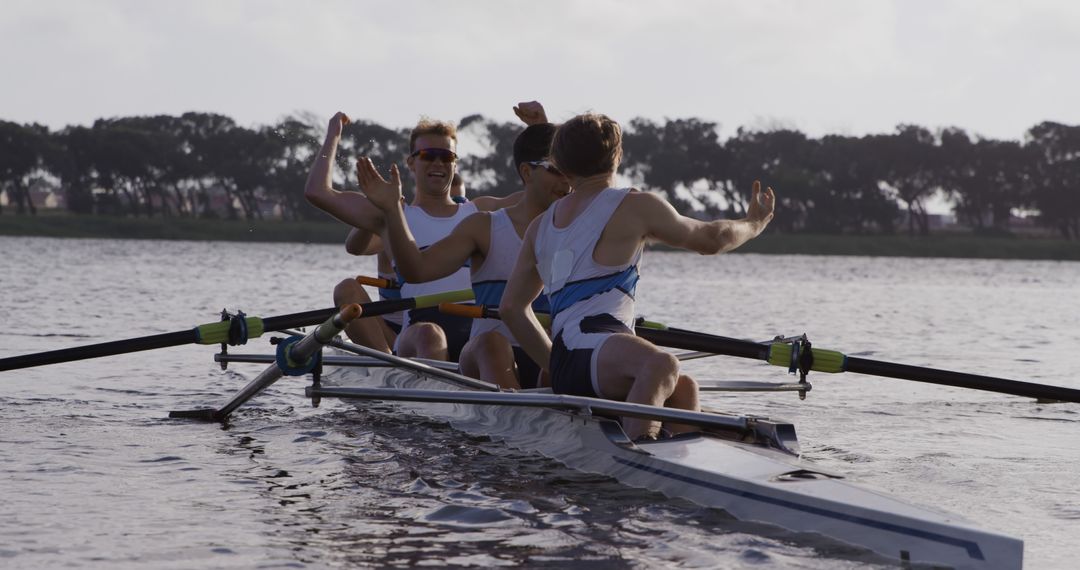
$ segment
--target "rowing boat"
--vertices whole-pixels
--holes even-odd
[[[1023,559],[1023,541],[982,528],[955,515],[916,505],[855,485],[801,457],[793,425],[763,417],[680,410],[551,393],[543,390],[502,392],[496,386],[456,374],[453,364],[401,358],[335,339],[350,320],[402,307],[433,306],[469,292],[452,292],[425,297],[262,318],[236,314],[222,321],[175,332],[0,359],[0,371],[192,343],[221,345],[218,362],[259,362],[271,365],[220,408],[172,411],[170,417],[225,422],[231,413],[285,375],[312,375],[313,382],[306,392],[315,405],[323,398],[399,402],[413,412],[444,422],[466,433],[488,436],[523,450],[538,453],[584,472],[607,475],[621,482],[723,510],[737,518],[816,535],[857,547],[902,563],[953,568],[1021,568]],[[654,331],[638,328],[664,347],[703,352],[683,353],[680,358],[696,358],[707,352],[763,360],[799,373],[799,382],[766,386],[759,382],[735,382],[727,387],[733,390],[796,390],[802,398],[811,388],[805,377],[810,370],[830,373],[855,372],[1068,402],[1080,402],[1080,390],[870,360],[812,347],[804,335],[760,343],[674,329]],[[702,432],[651,442],[632,442],[625,434],[617,418],[629,416],[701,426]],[[293,335],[277,342],[277,355],[232,355],[225,350],[271,330]],[[288,329],[322,323],[306,335]],[[322,357],[324,346],[335,347],[344,353]]]
[[[519,449],[540,454],[583,472],[607,475],[627,485],[647,489],[725,511],[738,519],[774,525],[798,533],[814,533],[903,563],[955,568],[1022,568],[1023,541],[981,528],[955,515],[912,504],[848,482],[842,475],[825,471],[801,457],[793,425],[763,417],[673,410],[574,396],[556,395],[545,389],[503,393],[495,386],[456,374],[440,364],[396,358],[336,340],[330,344],[354,353],[324,360],[325,373],[306,393],[313,398],[344,398],[364,407],[367,400],[394,401],[410,412],[447,423],[465,433],[488,436]],[[625,436],[616,416],[634,415],[697,424],[703,431],[645,443],[634,443]],[[221,355],[219,361],[257,361],[240,356]]]

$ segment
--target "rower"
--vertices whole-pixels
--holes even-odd
[[[452,179],[450,190],[450,196],[453,201],[457,203],[464,203],[469,201],[466,195],[466,191],[463,178],[460,173],[456,172],[455,173]]]
[[[471,265],[471,281],[477,303],[493,307],[498,306],[508,277],[517,258],[525,231],[533,220],[570,191],[565,178],[547,159],[555,126],[547,122],[542,106],[535,102],[522,103],[515,109],[529,125],[513,142],[513,160],[524,188],[524,198],[512,206],[492,212],[481,212],[468,217],[445,238],[421,250],[406,223],[401,200],[401,182],[394,174],[388,182],[368,162],[361,164],[359,175],[362,189],[371,201],[384,212],[387,222],[389,243],[399,272],[407,281],[418,283],[446,277],[465,264]],[[478,319],[473,322],[470,339],[461,353],[460,366],[462,373],[507,388],[534,388],[540,385],[540,367],[523,351],[505,326],[498,319]],[[534,309],[547,312],[546,297],[540,296],[534,304]]]
[[[688,376],[680,373],[675,356],[634,335],[634,302],[640,259],[647,239],[708,255],[730,251],[761,233],[773,217],[775,197],[771,188],[763,192],[756,180],[745,219],[701,221],[680,215],[667,201],[653,193],[612,187],[622,154],[620,125],[603,114],[587,114],[575,117],[557,128],[551,151],[553,162],[567,177],[573,191],[530,225],[500,306],[500,315],[531,358],[549,366],[552,388],[556,392],[698,411],[698,385]],[[651,439],[659,434],[659,421],[626,417],[622,421],[628,437]],[[550,340],[536,319],[530,303],[543,291],[549,296],[553,318]],[[693,426],[670,424],[666,426],[673,434],[696,430]]]
[[[410,153],[405,161],[415,180],[415,197],[412,204],[405,207],[405,216],[422,248],[448,235],[459,222],[477,211],[489,211],[513,204],[520,198],[519,194],[503,198],[483,196],[464,204],[455,203],[449,196],[450,185],[457,166],[456,128],[450,123],[422,119],[410,134]],[[332,168],[344,126],[349,122],[348,116],[339,112],[331,118],[322,150],[316,158],[305,189],[305,197],[310,203],[356,229],[374,236],[380,235],[386,225],[382,211],[374,206],[361,193],[339,191],[332,187]],[[468,338],[471,322],[467,318],[442,315],[436,308],[409,311],[403,317],[401,333],[394,339],[393,350],[401,356],[430,358],[443,360],[456,359]],[[401,283],[400,293],[403,298],[469,288],[468,271],[462,266],[457,272],[443,279],[423,284]],[[351,339],[388,352],[385,332],[378,331],[359,335],[355,327],[346,330]],[[339,286],[335,293],[335,303],[360,302],[361,298],[349,298],[360,289]],[[371,319],[362,319],[360,327],[373,325]],[[374,241],[372,237],[357,234],[357,239]],[[395,164],[392,169],[396,176],[397,168]]]

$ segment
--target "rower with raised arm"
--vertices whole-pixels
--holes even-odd
[[[494,307],[499,304],[506,281],[517,258],[523,235],[530,223],[554,202],[570,192],[566,180],[547,160],[555,126],[548,123],[539,102],[520,103],[515,109],[529,125],[514,141],[513,156],[518,175],[524,186],[524,198],[512,206],[499,210],[474,214],[464,220],[445,238],[422,250],[418,246],[406,222],[402,205],[400,180],[392,174],[388,182],[368,162],[362,161],[359,167],[361,187],[372,203],[384,211],[387,222],[387,237],[399,272],[408,282],[421,282],[442,278],[467,263],[471,266],[471,280],[477,303]],[[538,386],[540,368],[519,346],[505,326],[498,319],[477,319],[472,323],[471,337],[461,354],[460,365],[462,373],[508,388],[533,388]],[[540,296],[533,308],[547,313],[546,297]]]
[[[634,303],[639,264],[646,239],[705,254],[728,252],[761,233],[773,217],[775,198],[771,188],[763,192],[755,180],[745,219],[701,221],[680,215],[668,202],[655,194],[614,187],[615,176],[622,154],[620,125],[603,114],[583,114],[558,127],[552,145],[553,162],[567,177],[573,191],[530,225],[500,306],[500,315],[525,350],[535,361],[548,364],[554,392],[698,411],[698,384],[680,372],[677,357],[634,335]],[[550,339],[538,323],[530,304],[542,290],[550,297],[553,319]],[[623,424],[629,438],[656,438],[661,427],[656,421],[627,417]],[[668,424],[672,434],[695,430],[692,426]]]
[[[455,203],[448,194],[457,163],[455,125],[423,118],[410,134],[410,153],[405,161],[415,180],[415,200],[405,208],[405,216],[421,247],[425,247],[449,234],[459,222],[477,211],[490,211],[516,202],[520,195],[503,198],[483,196],[465,204]],[[385,216],[362,193],[335,190],[332,185],[332,167],[343,128],[350,120],[340,111],[330,121],[325,142],[313,165],[305,190],[305,198],[312,204],[356,229],[380,236],[385,226]],[[401,332],[396,338],[392,349],[400,355],[446,360],[457,358],[468,337],[472,322],[466,318],[443,315],[436,309],[412,310],[404,315]],[[468,269],[463,268],[442,280],[421,284],[401,283],[400,294],[405,297],[470,288]],[[389,352],[384,333],[380,329],[364,334],[357,328],[372,325],[372,319],[359,319],[364,324],[345,329],[350,338],[378,349]],[[347,297],[357,291],[340,286],[335,293],[335,303],[356,302]],[[360,242],[372,238],[358,234]],[[397,177],[397,165],[391,169]]]

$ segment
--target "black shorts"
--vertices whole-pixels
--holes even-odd
[[[438,325],[445,332],[450,362],[457,362],[464,346],[470,338],[472,323],[473,319],[446,314],[439,311],[437,307],[414,309],[409,311],[409,323],[429,322]]]
[[[520,346],[513,346],[514,358],[518,373],[519,384],[522,389],[531,389],[540,387],[540,379],[541,367],[537,365],[533,359]]]
[[[561,331],[553,343],[550,365],[550,371],[553,393],[577,395],[597,398],[601,397],[594,387],[597,381],[592,375],[592,361],[595,349],[568,349],[563,340],[563,335]],[[583,333],[634,334],[622,323],[607,313],[584,318],[578,325]]]
[[[390,328],[391,332],[392,331],[396,334],[400,334],[401,330],[401,324],[388,320],[384,316],[383,318],[384,323]]]

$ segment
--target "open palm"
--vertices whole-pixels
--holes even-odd
[[[388,180],[379,173],[370,159],[362,156],[357,162],[357,176],[360,189],[375,206],[384,211],[394,208],[402,200],[402,187],[399,170],[395,164],[390,167],[390,179]]]

